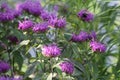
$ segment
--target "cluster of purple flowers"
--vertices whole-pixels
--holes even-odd
[[[7,3],[3,3],[2,5],[1,3],[0,10],[0,22],[4,22],[12,20],[16,17],[19,16],[19,12],[17,10],[13,9],[10,8]]]
[[[57,45],[53,44],[48,44],[50,45],[44,45],[42,48],[42,54],[47,57],[56,57],[60,55],[61,54],[61,50]]]
[[[88,11],[86,10],[82,10],[78,13],[78,17],[82,20],[86,22],[90,22],[93,21],[94,17],[94,15]]]
[[[65,61],[63,62],[62,62],[59,64],[62,71],[63,72],[67,73],[68,74],[72,74],[74,71],[74,66],[71,62]]]
[[[77,35],[78,34],[73,34],[71,40],[71,41],[76,42],[83,42],[89,40],[90,40],[90,46],[94,52],[105,52],[106,50],[106,46],[103,44],[97,41],[96,33],[93,31],[89,34],[87,32],[83,31],[82,31]]]
[[[7,72],[10,68],[10,64],[8,64],[8,63],[4,61],[0,61],[0,73],[2,73]]]
[[[42,8],[40,2],[36,0],[37,1],[33,0],[26,0],[25,2],[20,5],[20,10],[23,10],[32,14],[36,16],[39,16],[41,14]]]

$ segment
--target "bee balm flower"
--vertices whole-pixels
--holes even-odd
[[[2,61],[0,61],[0,73],[2,73],[6,72],[10,69],[10,65],[6,62]]]
[[[46,45],[42,47],[42,54],[47,57],[56,57],[60,55],[61,54],[61,50],[60,49],[57,45],[53,44],[48,44],[50,45]]]
[[[66,62],[62,62],[60,63],[60,67],[62,71],[63,72],[64,72],[68,74],[72,74],[74,71],[74,66],[71,62],[65,61]]]
[[[86,10],[82,10],[78,13],[78,17],[82,20],[86,22],[90,22],[93,21],[94,17],[94,15],[88,11]]]
[[[93,51],[96,52],[105,52],[106,50],[106,46],[105,45],[101,43],[96,41],[92,41],[91,43],[90,41],[90,46]]]

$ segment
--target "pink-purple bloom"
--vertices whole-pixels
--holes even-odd
[[[66,20],[63,18],[59,18],[61,19],[58,19],[55,25],[56,28],[64,28],[66,25]]]
[[[41,23],[35,24],[32,30],[37,33],[40,32],[46,32],[48,29],[48,23],[47,22],[43,22]]]
[[[10,68],[10,64],[4,61],[0,61],[0,73],[2,73],[7,72]]]
[[[87,41],[89,38],[89,34],[87,32],[83,31],[82,31],[78,34],[73,34],[71,40],[71,41],[76,42],[80,42]]]
[[[90,12],[86,10],[82,10],[78,13],[78,17],[82,20],[86,22],[90,22],[93,21],[94,17],[94,15]]]
[[[92,51],[97,52],[105,52],[106,51],[106,47],[105,44],[103,44],[99,42],[95,41],[91,41],[90,44],[90,48],[91,46]]]
[[[55,15],[51,14],[50,17],[49,22],[48,20],[50,26],[51,25],[52,27],[59,28],[64,28],[66,26],[66,22],[65,18],[61,18],[63,17],[59,18],[58,19],[57,15]]]
[[[48,12],[44,10],[40,13],[42,14],[40,16],[43,20],[48,21],[50,19],[50,15],[49,12]]]
[[[60,55],[61,54],[61,50],[57,45],[53,44],[48,44],[50,45],[46,45],[42,47],[42,54],[47,57],[56,57]]]
[[[36,16],[39,16],[41,14],[42,8],[40,2],[37,0],[27,0],[22,4],[21,5],[22,10],[26,11]]]
[[[30,20],[23,20],[25,21],[19,22],[18,29],[21,30],[27,30],[33,27],[33,22]]]
[[[49,18],[48,22],[50,26],[55,27],[56,21],[57,23],[58,18],[56,14],[50,14],[50,18]]]
[[[60,63],[60,67],[63,73],[64,72],[68,74],[72,74],[74,71],[74,66],[71,62],[65,61]]]

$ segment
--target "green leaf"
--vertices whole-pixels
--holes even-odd
[[[21,53],[17,51],[13,53],[13,57],[15,62],[18,64],[19,70],[21,70],[23,63],[23,58],[21,54],[19,54]]]
[[[65,39],[69,41],[71,39],[72,35],[69,33],[65,33],[64,35]]]

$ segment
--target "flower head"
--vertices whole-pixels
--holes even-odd
[[[33,27],[33,22],[30,20],[25,20],[21,22],[19,22],[18,29],[21,30],[27,30],[32,27]]]
[[[1,64],[0,69],[0,73],[2,73],[7,72],[10,68],[10,64],[8,64],[8,63],[4,61],[0,61],[0,66]]]
[[[78,17],[82,20],[86,22],[90,22],[93,21],[94,17],[94,15],[88,11],[86,10],[82,10],[78,13]]]
[[[55,14],[50,14],[50,18],[49,18],[48,22],[50,26],[55,27],[55,26],[57,22],[58,18],[56,14],[54,15]]]
[[[22,10],[24,10],[34,15],[39,16],[41,14],[42,8],[40,2],[36,0],[27,0],[22,4],[21,5]]]
[[[35,24],[32,30],[37,33],[40,32],[46,32],[44,31],[48,30],[48,23],[46,22],[41,23]]]
[[[106,47],[105,44],[103,44],[99,42],[95,41],[91,41],[90,44],[90,46],[94,52],[105,52],[106,51]]]
[[[66,24],[66,20],[63,18],[59,18],[61,19],[58,19],[55,25],[56,28],[64,28]]]
[[[42,54],[47,57],[56,57],[60,55],[61,54],[61,50],[57,45],[53,44],[48,44],[50,45],[46,45],[42,47]]]
[[[41,13],[40,17],[44,20],[47,21],[50,19],[50,15],[47,11],[43,10]]]
[[[83,31],[82,31],[77,35],[78,34],[73,34],[71,40],[74,42],[81,42],[85,41],[89,39],[89,34],[87,32]]]
[[[62,62],[60,63],[60,67],[62,71],[63,72],[64,72],[68,74],[72,74],[74,71],[74,66],[71,62],[65,61],[66,62]]]

